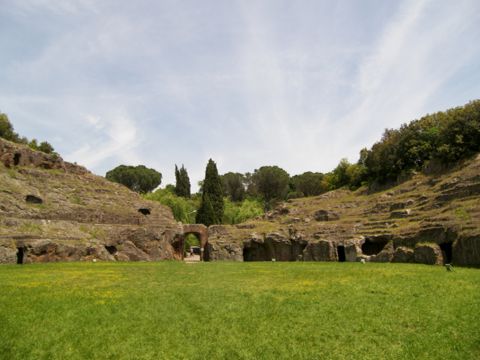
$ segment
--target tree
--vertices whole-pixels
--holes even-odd
[[[15,142],[18,142],[19,138],[18,134],[15,132],[13,126],[10,121],[7,115],[3,113],[0,113],[0,137],[1,137],[7,140]]]
[[[191,195],[190,184],[190,180],[187,171],[183,165],[179,170],[176,164],[175,166],[175,175],[176,181],[175,190],[175,194],[182,197],[189,198]]]
[[[162,176],[160,173],[153,169],[146,168],[144,165],[132,166],[120,165],[106,173],[106,177],[108,180],[122,184],[134,191],[141,193],[146,193],[151,191],[160,185]]]
[[[309,172],[305,172],[304,174],[298,175],[293,176],[290,181],[291,191],[299,195],[308,196],[315,196],[320,194],[328,190],[324,185],[323,180],[325,174],[319,173]]]
[[[211,158],[207,165],[202,188],[202,197],[200,207],[197,212],[196,222],[209,226],[213,224],[221,224],[223,219],[224,205],[222,183],[215,163]]]
[[[54,150],[53,146],[49,143],[45,141],[44,141],[40,143],[38,147],[38,150],[48,154],[50,154],[54,152]]]
[[[290,176],[286,171],[276,166],[264,166],[255,170],[252,178],[255,188],[265,201],[265,207],[268,208],[273,204],[270,203],[274,200],[286,199],[285,198],[288,192],[288,188]]]
[[[54,149],[52,145],[45,141],[40,143],[40,146],[35,138],[30,141],[25,137],[20,137],[14,130],[13,126],[10,121],[7,115],[3,113],[0,113],[0,137],[10,141],[18,143],[27,145],[34,150],[42,151],[49,154],[54,153]]]
[[[221,176],[224,191],[224,195],[229,196],[230,200],[236,202],[240,202],[244,200],[245,196],[244,175],[237,173],[229,172]]]

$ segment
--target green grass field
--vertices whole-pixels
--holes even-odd
[[[449,274],[443,267],[401,264],[319,263],[201,263],[162,262],[152,263],[73,263],[14,266],[0,266],[0,359],[450,359],[480,359],[480,270],[460,268]]]

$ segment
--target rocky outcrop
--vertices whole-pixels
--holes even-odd
[[[333,242],[328,240],[321,240],[314,242],[309,242],[305,248],[303,255],[303,259],[306,261],[337,261],[338,258],[337,253],[337,249]]]
[[[415,263],[434,265],[443,265],[443,257],[441,249],[439,245],[435,244],[418,244],[414,250],[414,259]]]
[[[263,237],[255,236],[243,243],[243,260],[246,261],[297,261],[303,259],[303,251],[307,243],[306,241],[299,238],[290,238],[279,233],[270,233]]]
[[[64,162],[58,155],[50,155],[35,151],[27,147],[0,139],[0,263],[24,263],[62,261],[148,261],[176,258],[176,250],[173,245],[176,237],[184,231],[175,221],[169,209],[155,202],[145,201],[137,194],[120,185],[112,183],[103,178],[92,174],[82,167]]]
[[[56,154],[48,154],[38,151],[36,151],[24,145],[14,143],[0,138],[0,161],[6,168],[10,168],[18,166],[23,167],[28,166],[45,169],[56,169],[66,171],[77,174],[83,174],[88,173],[88,170],[80,166],[64,162],[62,158]]]
[[[389,241],[378,254],[371,256],[370,261],[375,262],[390,262],[393,260],[394,254],[394,250],[393,241]]]
[[[413,263],[414,261],[414,251],[413,249],[401,246],[401,247],[396,248],[394,253],[393,255],[392,262],[403,263]]]
[[[323,210],[319,210],[314,213],[314,219],[317,221],[330,221],[337,220],[339,219],[339,215],[336,213],[331,211]]]
[[[480,235],[474,235],[472,236],[460,236],[453,244],[453,254],[452,263],[463,266],[480,266]]]

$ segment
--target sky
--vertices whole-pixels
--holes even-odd
[[[30,138],[49,141],[65,160],[83,165],[99,175],[121,164],[134,165],[143,164],[163,173],[162,185],[174,182],[174,165],[185,164],[195,191],[198,180],[202,180],[208,159],[216,161],[219,172],[251,172],[264,165],[278,165],[292,175],[310,171],[329,172],[343,157],[356,162],[360,150],[379,140],[385,128],[394,128],[429,113],[461,105],[480,97],[480,0],[329,0],[150,0],[0,0],[0,111],[8,115],[17,132]]]

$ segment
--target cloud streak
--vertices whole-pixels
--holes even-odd
[[[461,104],[478,96],[480,89],[480,49],[474,45],[480,36],[480,5],[476,0],[379,2],[263,1],[224,2],[207,0],[199,7],[195,1],[165,2],[90,1],[6,0],[0,12],[0,68],[0,107],[9,115],[18,131],[26,136],[49,140],[68,160],[81,162],[100,175],[121,163],[142,164],[162,171],[164,184],[174,181],[173,164],[185,163],[194,184],[203,178],[206,161],[211,157],[217,161],[221,171],[251,171],[263,165],[279,165],[292,174],[308,171],[329,171],[345,156],[354,162],[360,149],[378,139],[385,127],[396,127],[425,113]]]

